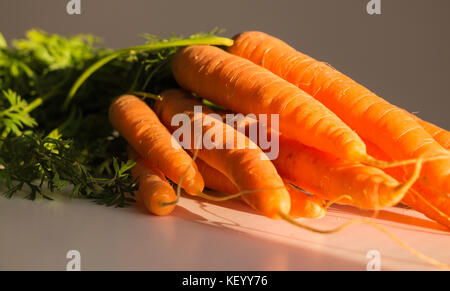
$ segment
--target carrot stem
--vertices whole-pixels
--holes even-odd
[[[188,39],[176,40],[153,44],[148,44],[126,48],[118,50],[99,60],[88,68],[86,71],[84,71],[76,81],[70,90],[64,102],[63,109],[66,110],[80,87],[89,77],[99,69],[111,61],[119,57],[130,53],[131,52],[138,53],[138,52],[159,50],[167,48],[188,46],[193,45],[216,45],[231,46],[234,40],[227,38],[215,36],[211,36],[213,37],[209,37],[194,39]]]
[[[150,98],[148,99],[158,100],[162,100],[162,97],[159,95],[146,92],[135,91],[130,94],[138,96],[143,97],[143,99]]]

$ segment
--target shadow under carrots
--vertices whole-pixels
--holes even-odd
[[[389,209],[383,210],[379,210],[375,218],[374,216],[375,212],[370,210],[364,210],[348,205],[334,204],[329,209],[326,216],[338,217],[339,214],[350,214],[368,218],[372,217],[378,220],[393,222],[401,225],[396,226],[403,229],[411,229],[407,227],[418,227],[422,229],[416,231],[433,234],[437,230],[441,236],[442,232],[446,232],[446,236],[450,235],[450,229],[438,223],[427,218],[422,218],[391,211]],[[238,198],[220,202],[210,201],[187,194],[182,189],[182,197],[196,201],[201,204],[200,208],[211,215],[217,216],[217,214],[213,213],[206,209],[206,205],[210,204],[235,210],[240,212],[252,214],[261,216],[262,215],[249,206],[242,200]],[[208,220],[196,214],[191,212],[184,208],[178,205],[171,215],[180,218],[207,222]],[[144,206],[141,204],[137,203],[137,208],[140,213],[148,213]],[[219,218],[226,221],[229,221],[232,225],[237,226],[233,221],[225,217],[220,216]],[[211,195],[215,195],[215,192],[206,192]],[[395,207],[398,208],[406,208],[401,205]]]
[[[417,231],[425,233],[434,233],[435,230],[442,234],[442,231],[447,233],[446,235],[450,235],[450,229],[440,224],[425,217],[417,217],[392,211],[388,209],[383,210],[379,210],[375,218],[374,216],[375,212],[370,210],[364,210],[348,205],[333,204],[327,213],[328,216],[332,216],[339,213],[346,214],[344,213],[362,216],[363,217],[369,218],[373,217],[378,220],[382,220],[397,223],[399,228],[408,229],[408,227],[419,227],[423,229]],[[239,198],[221,202],[209,201],[183,193],[183,197],[201,202],[232,209],[243,212],[258,215],[262,215],[247,205],[244,201]],[[400,205],[395,207],[399,209],[406,208]],[[204,211],[205,207],[202,207]],[[227,218],[221,217],[223,219]],[[212,192],[214,196],[214,192]]]
[[[269,241],[273,241],[274,245],[288,245],[302,248],[301,244],[295,243],[300,241],[304,243],[336,250],[340,252],[351,253],[361,255],[361,251],[337,245],[331,241],[319,239],[319,242],[315,237],[292,235],[292,232],[281,231],[277,231],[277,228],[270,228],[243,223],[241,221],[233,219],[233,215],[229,216],[225,215],[226,211],[215,211],[210,206],[214,205],[223,208],[233,210],[235,215],[238,213],[262,216],[246,204],[240,199],[236,199],[220,202],[209,201],[204,199],[186,194],[182,190],[182,198],[188,200],[195,205],[200,212],[199,214],[180,203],[171,214],[170,216],[194,223],[198,223],[207,227],[222,229],[227,232],[231,232],[250,237],[260,237],[261,234]],[[380,225],[384,224],[399,229],[405,229],[411,231],[449,236],[448,229],[430,220],[420,218],[400,213],[388,209],[379,211],[375,218]],[[341,218],[351,220],[355,218],[350,216],[373,217],[374,212],[361,210],[350,206],[340,205],[333,205],[327,215],[333,218]],[[419,264],[411,258],[397,258],[388,255],[387,258],[413,265],[422,269],[435,269],[431,266]],[[313,225],[317,221],[321,224],[319,220],[311,220],[305,219],[306,223]],[[397,224],[390,225],[386,222],[393,222]],[[138,210],[142,213],[143,209]]]
[[[297,241],[301,240],[304,243],[319,245],[324,247],[349,253],[360,254],[360,251],[349,248],[338,246],[333,243],[328,243],[324,241],[319,242],[297,237],[293,237],[292,235],[250,226],[242,224],[229,218],[211,211],[207,206],[213,204],[222,207],[253,214],[259,214],[239,199],[232,200],[221,202],[207,201],[203,199],[185,194],[181,195],[186,199],[192,200],[196,202],[201,210],[209,215],[213,216],[218,219],[210,219],[194,213],[180,205],[176,207],[174,211],[171,215],[175,217],[216,228],[220,228],[225,231],[229,231],[252,237],[258,234],[262,234],[268,236],[267,238],[279,238],[290,241]],[[385,255],[385,258],[401,261],[405,263],[412,264],[417,267],[425,269],[434,269],[433,266],[429,266],[425,264],[419,265],[413,259],[397,258]],[[370,217],[371,213],[367,212],[365,216]],[[358,213],[358,209],[354,208],[354,213]],[[388,215],[382,215],[385,219]],[[401,216],[410,217],[405,215],[398,215]],[[278,245],[280,241],[276,240]],[[315,220],[307,220],[312,222]],[[320,236],[324,234],[316,234]]]

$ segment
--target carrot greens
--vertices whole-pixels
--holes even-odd
[[[132,194],[136,186],[129,170],[135,164],[127,159],[125,143],[113,129],[108,120],[108,108],[113,99],[122,94],[136,91],[158,93],[168,88],[177,87],[169,68],[170,57],[177,51],[177,47],[193,44],[230,45],[231,40],[216,36],[217,31],[207,34],[201,33],[188,37],[173,37],[166,39],[144,34],[145,44],[138,46],[117,50],[99,47],[99,38],[84,34],[67,37],[31,29],[23,39],[13,40],[8,44],[0,33],[0,193],[9,198],[24,192],[26,197],[33,200],[39,197],[51,199],[55,190],[72,196],[92,199],[99,203],[112,206],[124,206],[132,200]]]

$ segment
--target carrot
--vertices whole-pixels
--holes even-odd
[[[246,32],[235,37],[235,44],[229,48],[229,52],[247,59],[269,70],[310,94],[330,109],[363,138],[374,143],[385,151],[393,159],[405,159],[418,158],[424,155],[431,156],[448,156],[448,152],[433,139],[410,115],[376,95],[364,87],[328,65],[299,52],[280,40],[261,32]],[[447,193],[450,193],[450,157],[426,163],[421,178],[424,183]]]
[[[109,115],[110,121],[115,129],[121,134],[138,153],[138,154],[148,162],[151,167],[161,170],[165,176],[177,183],[183,178],[180,186],[190,194],[195,195],[202,192],[204,187],[204,182],[195,164],[192,159],[181,147],[176,148],[171,144],[176,144],[176,142],[167,129],[161,123],[153,111],[147,106],[145,102],[134,96],[128,95],[124,95],[115,100],[110,106]]]
[[[289,213],[290,207],[290,197],[284,186],[283,182],[272,163],[268,160],[262,159],[265,154],[256,146],[250,147],[251,142],[245,136],[241,137],[245,142],[246,147],[239,149],[227,149],[226,144],[235,142],[241,134],[219,120],[211,117],[205,113],[194,115],[193,110],[194,106],[202,106],[203,112],[208,113],[208,109],[199,102],[189,97],[190,95],[185,92],[177,90],[170,90],[161,93],[162,101],[155,102],[155,111],[166,126],[173,131],[177,129],[171,125],[172,117],[178,114],[186,114],[193,124],[195,119],[202,121],[202,132],[209,132],[218,128],[223,132],[222,136],[218,135],[216,131],[213,135],[214,148],[210,149],[203,147],[200,149],[194,149],[191,147],[190,151],[196,152],[199,158],[203,160],[226,176],[231,181],[236,185],[239,191],[255,191],[243,196],[244,201],[252,207],[264,215],[271,218],[280,218],[279,213]],[[195,135],[195,129],[191,125],[190,129]],[[206,124],[210,121],[210,125]]]
[[[203,177],[205,182],[205,186],[210,189],[213,190],[228,194],[235,194],[239,192],[239,190],[236,185],[235,185],[223,174],[219,171],[209,165],[201,159],[197,159],[196,162],[199,170]]]
[[[345,195],[349,195],[352,199],[342,199],[342,203],[349,204],[366,209],[377,209],[386,208],[394,205],[401,201],[408,190],[416,180],[420,171],[420,163],[416,165],[415,171],[408,181],[402,184],[378,168],[343,160],[304,145],[296,141],[288,139],[280,134],[279,147],[279,156],[273,161],[280,175],[299,187],[324,199],[331,200],[335,200]]]
[[[366,153],[365,145],[359,137],[332,112],[308,94],[263,68],[254,64],[247,60],[230,54],[218,48],[209,46],[190,46],[179,51],[172,60],[172,70],[175,78],[181,86],[221,106],[240,113],[269,114],[279,114],[279,126],[282,133],[307,145],[346,159],[356,161],[366,161],[371,160]]]
[[[294,218],[308,218],[315,219],[323,217],[326,213],[325,202],[321,199],[315,196],[309,195],[296,188],[285,181],[286,188],[289,193],[291,201],[291,207],[289,215]],[[197,163],[200,172],[204,178],[206,187],[224,193],[231,194],[235,194],[239,192],[238,188],[223,174],[210,166],[205,162],[199,159]]]
[[[287,181],[285,181],[286,188],[290,194],[291,202],[291,209],[289,215],[293,218],[303,218],[318,219],[323,217],[326,213],[326,204],[324,200],[318,197],[313,195],[309,195],[292,185]]]
[[[416,121],[433,137],[433,139],[437,141],[442,147],[448,150],[450,150],[450,132],[437,126],[436,125],[429,122],[423,120],[418,117],[413,115]]]
[[[135,161],[136,165],[132,168],[131,172],[133,176],[139,183],[139,187],[136,198],[138,203],[142,203],[149,212],[155,215],[161,216],[168,215],[175,209],[175,204],[169,204],[177,198],[174,190],[168,182],[162,172],[156,169],[148,167],[145,161],[134,152],[131,148],[129,151],[129,158]]]
[[[412,188],[404,197],[402,202],[431,219],[445,226],[450,229],[450,199],[441,195],[437,195],[436,193],[425,187],[419,183]]]
[[[436,221],[441,224],[450,228],[450,198],[444,196],[436,193],[423,185],[419,182],[416,182],[413,186],[407,193],[403,199],[402,202],[431,219]],[[366,142],[368,152],[380,159],[389,161],[391,159],[383,151],[374,144],[370,142]],[[397,167],[384,170],[388,173],[399,180],[404,180],[405,173],[402,168]]]

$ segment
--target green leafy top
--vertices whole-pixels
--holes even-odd
[[[137,187],[128,170],[135,164],[127,160],[124,140],[115,133],[108,120],[108,109],[112,100],[121,94],[138,91],[158,94],[166,88],[177,87],[170,70],[170,59],[179,47],[195,44],[230,45],[232,40],[216,36],[217,31],[208,34],[200,33],[186,38],[173,36],[167,39],[147,34],[143,36],[146,41],[143,45],[117,50],[96,47],[99,39],[91,35],[78,35],[66,37],[37,30],[30,30],[24,39],[14,40],[10,48],[0,33],[0,187],[6,187],[5,196],[11,197],[22,190],[28,191],[28,199],[40,197],[50,199],[52,191],[66,189],[72,196],[89,198],[106,205],[123,206],[132,201],[133,192]]]
[[[81,34],[74,37],[68,38],[61,37],[57,35],[49,35],[41,31],[35,30],[31,30],[26,33],[27,39],[21,39],[13,41],[13,45],[22,55],[26,55],[39,63],[45,69],[50,71],[71,68],[82,68],[84,62],[93,58],[95,53],[92,48],[92,47],[99,39],[91,35],[85,35]]]
[[[38,123],[28,114],[32,110],[31,106],[24,100],[15,92],[10,90],[2,91],[3,98],[0,98],[0,132],[2,132],[1,136],[5,136],[11,132],[16,135],[20,135],[22,134],[21,130],[25,127],[34,127]]]
[[[52,192],[56,190],[63,190],[72,184],[73,188],[71,192],[73,196],[95,199],[100,204],[123,206],[132,201],[133,193],[136,186],[128,171],[135,164],[131,161],[119,163],[114,157],[113,161],[114,169],[110,177],[97,177],[93,171],[86,165],[85,156],[77,150],[71,141],[61,139],[58,135],[54,133],[45,137],[34,133],[27,134],[6,139],[0,153],[0,164],[7,165],[0,173],[0,180],[5,181],[7,191],[3,194],[9,198],[26,186],[30,189],[27,198],[34,200],[39,195],[47,199],[51,199],[47,192]]]

